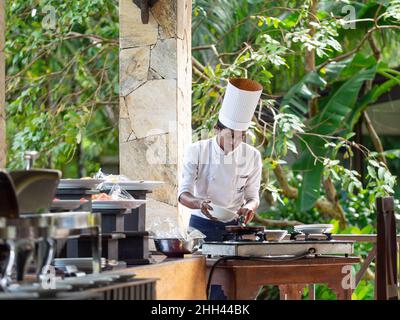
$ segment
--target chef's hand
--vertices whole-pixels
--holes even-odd
[[[212,220],[218,220],[218,219],[212,216],[209,211],[210,209],[212,212],[213,208],[208,204],[212,201],[211,200],[198,198],[192,195],[192,194],[188,192],[184,192],[179,196],[178,201],[185,206],[191,209],[200,209],[203,214],[207,217]]]
[[[251,209],[245,207],[241,207],[237,212],[237,213],[239,216],[243,216],[245,217],[244,224],[247,224],[253,219],[254,215],[254,211]]]
[[[199,206],[199,208],[204,215],[206,216],[211,220],[218,220],[218,219],[212,216],[209,211],[212,211],[213,209],[210,205],[211,200],[198,200],[200,201]]]

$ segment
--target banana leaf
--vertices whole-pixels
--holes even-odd
[[[318,97],[318,94],[310,88],[310,84],[312,86],[324,87],[326,85],[326,81],[316,72],[309,72],[296,84],[286,93],[282,100],[281,105],[282,106],[288,105],[289,107],[288,111],[289,111],[298,116],[304,120],[304,116],[308,111],[308,102],[311,98]]]
[[[390,90],[394,85],[399,85],[400,81],[400,75],[390,79],[379,85],[375,85],[363,98],[359,100],[349,115],[347,121],[346,119],[346,124],[349,131],[352,130],[357,123],[362,113],[367,107],[373,103],[384,93]]]
[[[313,129],[311,132],[318,135],[333,135],[343,127],[345,119],[351,112],[357,100],[361,87],[366,80],[372,80],[376,73],[376,66],[369,69],[363,69],[350,78],[335,90],[331,93],[325,104],[321,108],[316,116],[310,120],[310,125]],[[316,161],[315,157],[324,157],[328,154],[329,150],[324,147],[325,143],[321,137],[317,136],[306,136],[302,144],[302,154],[298,161],[293,165],[293,170],[298,170],[303,172],[302,184],[300,187],[296,205],[299,211],[306,211],[312,208],[320,195],[321,179],[323,170],[323,166],[320,161]]]

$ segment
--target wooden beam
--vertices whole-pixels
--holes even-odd
[[[397,252],[396,225],[396,221],[394,213],[394,197],[376,197],[377,219],[377,231],[376,254],[376,266],[375,271],[376,275],[375,280],[375,296],[377,300],[398,300],[397,275],[397,261],[398,263]]]
[[[357,286],[367,271],[371,263],[376,257],[376,243],[368,254],[361,267],[359,271],[357,272],[356,277],[356,283],[355,281],[356,286],[357,288]]]
[[[5,60],[4,55],[5,33],[5,0],[0,0],[0,168],[5,167],[6,163],[6,138],[5,115]]]

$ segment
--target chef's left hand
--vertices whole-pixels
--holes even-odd
[[[247,224],[253,219],[254,215],[254,211],[250,209],[245,207],[241,207],[237,212],[238,215],[241,216],[245,216],[245,220],[244,223]]]

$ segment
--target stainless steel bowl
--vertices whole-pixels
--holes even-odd
[[[279,241],[283,240],[287,233],[288,233],[287,230],[264,230],[265,240],[270,241]]]
[[[168,257],[183,257],[184,254],[189,254],[194,252],[198,250],[203,242],[203,239],[196,239],[188,240],[176,238],[154,238],[155,245],[157,250],[158,251],[164,254]]]

